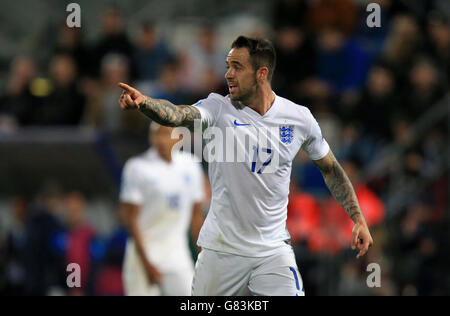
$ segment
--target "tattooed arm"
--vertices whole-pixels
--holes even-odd
[[[187,105],[181,105],[177,106],[166,100],[160,99],[154,99],[146,96],[143,102],[139,104],[139,110],[148,117],[162,125],[174,127],[179,126],[193,127],[194,121],[196,119],[200,119],[200,112],[196,107]]]
[[[119,103],[123,110],[132,109],[138,109],[145,115],[151,119],[162,125],[174,127],[179,126],[185,126],[191,128],[193,127],[195,119],[202,119],[199,111],[195,106],[183,105],[177,106],[166,100],[156,99],[143,95],[137,90],[123,83],[119,83],[119,85],[123,90]]]
[[[352,248],[354,249],[358,248],[360,251],[356,258],[358,258],[364,255],[373,243],[369,230],[361,210],[353,187],[347,175],[335,157],[331,150],[330,151],[327,156],[322,159],[313,162],[320,169],[326,184],[334,198],[335,198],[344,209],[355,224],[352,237]]]
[[[324,158],[314,162],[320,170],[331,193],[334,197],[344,209],[352,220],[356,223],[359,218],[364,219],[362,215],[358,201],[352,185],[348,177],[343,169],[336,159],[333,153],[330,151],[328,155]]]

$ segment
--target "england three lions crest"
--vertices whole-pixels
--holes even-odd
[[[292,125],[281,125],[279,128],[279,132],[281,141],[285,144],[291,144],[294,137],[294,126]]]

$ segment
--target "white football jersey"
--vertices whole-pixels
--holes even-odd
[[[246,160],[242,162],[209,162],[209,178],[211,183],[212,199],[209,211],[200,233],[198,245],[213,250],[245,256],[258,257],[271,255],[290,238],[286,226],[289,186],[293,159],[301,147],[312,160],[319,160],[326,156],[330,149],[323,137],[319,125],[309,110],[277,95],[271,108],[262,116],[251,108],[231,101],[229,97],[212,93],[208,97],[195,104],[201,114],[202,122],[208,126],[222,131],[224,138],[244,133],[251,139],[259,139],[270,130],[271,140],[266,144],[249,146],[248,142],[236,141],[233,145],[237,150],[237,155],[245,151]]]
[[[141,155],[127,161],[123,170],[120,197],[120,202],[138,205],[141,207],[139,214],[139,227],[141,231],[145,248],[150,261],[163,271],[168,271],[179,268],[180,265],[192,264],[187,235],[189,230],[192,213],[193,204],[204,199],[203,173],[199,163],[194,162],[192,155],[180,152],[173,154],[171,163],[162,159],[154,148]]]

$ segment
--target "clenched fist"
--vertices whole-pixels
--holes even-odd
[[[145,96],[136,89],[135,89],[128,85],[123,83],[119,83],[118,86],[122,88],[123,90],[119,100],[119,103],[122,109],[123,110],[134,109],[138,109],[140,108],[140,104],[144,102],[145,100]]]

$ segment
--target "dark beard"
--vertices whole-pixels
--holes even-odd
[[[249,104],[254,97],[257,91],[258,86],[257,84],[256,75],[256,71],[254,74],[254,81],[250,88],[248,89],[246,93],[242,95],[235,98],[232,98],[232,101],[238,101],[244,104],[244,105]]]

